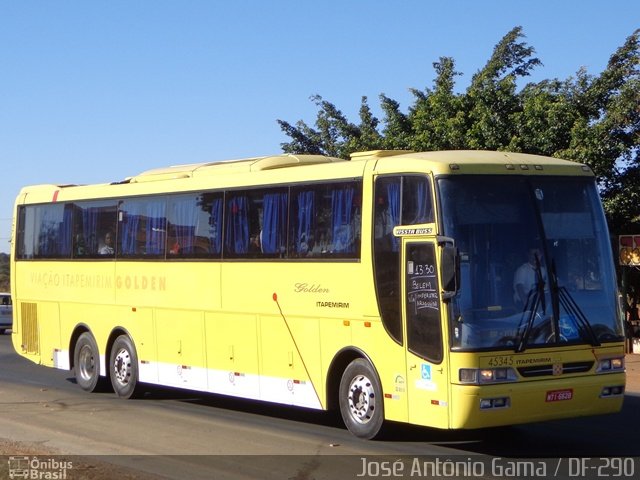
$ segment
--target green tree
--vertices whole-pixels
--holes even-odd
[[[519,41],[523,36],[521,27],[516,27],[507,34],[496,46],[491,57],[485,66],[473,76],[471,83],[464,97],[467,115],[466,135],[468,148],[498,150],[507,148],[515,132],[514,118],[522,109],[520,99],[516,92],[517,78],[529,75],[531,69],[540,64],[540,60],[532,56],[534,49]]]
[[[340,110],[331,103],[326,101],[319,95],[315,95],[310,98],[318,108],[318,113],[314,129],[310,127],[304,122],[299,120],[294,126],[283,120],[277,120],[283,131],[292,138],[292,142],[282,147],[286,153],[296,153],[319,154],[347,158],[351,152],[373,148],[381,148],[383,140],[377,129],[379,122],[371,113],[366,97],[362,97],[360,112],[360,125],[351,124]]]
[[[439,61],[433,64],[436,75],[433,91],[428,89],[424,92],[415,89],[411,90],[416,100],[410,112],[410,121],[413,127],[413,136],[411,144],[411,149],[418,151],[457,149],[466,147],[465,135],[466,119],[462,97],[454,93],[455,77],[462,74],[455,70],[455,61],[449,57],[441,57]]]
[[[594,171],[600,181],[601,193],[611,226],[618,233],[637,232],[640,227],[640,171],[640,29],[635,31],[611,57],[606,68],[600,75],[592,77],[581,71],[574,89],[574,105],[579,115],[572,126],[570,142],[567,149],[557,151],[558,156],[587,163]]]
[[[518,87],[533,69],[542,65],[533,48],[527,44],[521,27],[515,27],[498,42],[486,64],[472,78],[465,92],[456,93],[455,80],[459,74],[451,57],[442,57],[433,64],[436,75],[432,88],[410,90],[415,100],[406,113],[401,110],[398,102],[382,94],[379,99],[383,117],[380,121],[371,112],[366,97],[362,97],[359,124],[351,123],[338,108],[318,95],[311,97],[319,109],[314,128],[300,120],[294,125],[282,120],[277,121],[291,141],[281,144],[284,152],[324,154],[346,158],[355,151],[378,149],[408,149],[420,151],[454,149],[506,150],[560,157],[588,164],[597,176],[602,197],[612,230],[621,233],[640,230],[640,66],[640,30],[636,30],[611,57],[606,69],[598,75],[590,75],[584,68],[568,79],[547,79]]]

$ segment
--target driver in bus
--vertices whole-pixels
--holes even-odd
[[[547,279],[546,275],[546,271],[542,264],[543,259],[539,248],[530,248],[528,251],[528,260],[515,271],[513,284],[514,290],[514,302],[521,308],[525,306],[530,292],[536,288],[537,276],[536,270],[538,265],[540,266],[540,271],[543,280],[546,284]]]

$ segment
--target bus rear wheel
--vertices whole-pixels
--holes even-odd
[[[345,370],[342,376],[339,389],[339,402],[341,415],[345,424],[349,431],[360,438],[371,439],[378,435],[382,426],[384,418],[383,398],[381,386],[376,372],[369,362],[361,358],[352,361]]]
[[[74,364],[76,383],[84,390],[88,392],[93,392],[99,390],[102,383],[100,376],[100,361],[99,352],[96,340],[90,332],[83,332],[77,340],[74,350]]]
[[[111,383],[115,392],[119,397],[127,399],[135,397],[139,393],[138,376],[138,363],[136,351],[132,341],[127,335],[122,335],[117,337],[111,349],[110,362],[110,373]]]

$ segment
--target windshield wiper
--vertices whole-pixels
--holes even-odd
[[[530,303],[533,304],[526,321],[525,328],[516,347],[515,352],[518,353],[523,352],[530,336],[538,308],[541,304],[543,315],[546,315],[546,302],[544,293],[545,283],[542,272],[539,256],[536,253],[535,258],[535,265],[534,269],[536,274],[536,284],[535,289],[530,291],[524,306],[522,319],[518,328],[518,333],[523,323],[525,314]]]

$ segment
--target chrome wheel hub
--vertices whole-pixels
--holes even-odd
[[[348,401],[349,403],[349,410],[353,419],[360,424],[366,424],[372,419],[376,405],[376,400],[375,391],[372,382],[365,376],[359,375],[350,382]]]
[[[131,367],[131,357],[129,353],[126,349],[120,349],[115,357],[113,366],[113,370],[114,378],[122,385],[127,385],[130,380],[132,372]]]

